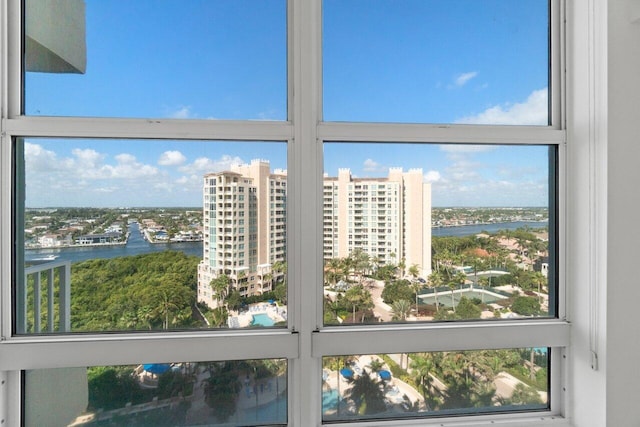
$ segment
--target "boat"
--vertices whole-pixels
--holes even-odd
[[[53,261],[59,257],[58,255],[51,254],[49,255],[44,255],[26,258],[24,262],[32,263],[36,263],[48,262]]]

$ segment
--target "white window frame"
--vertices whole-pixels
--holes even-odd
[[[21,116],[20,27],[20,0],[0,2],[0,92],[1,96],[0,197],[0,419],[8,426],[21,425],[21,370],[138,363],[150,354],[165,361],[199,361],[287,357],[289,372],[289,426],[321,426],[321,357],[329,355],[529,347],[552,347],[550,411],[519,414],[499,414],[449,418],[343,423],[350,426],[480,425],[571,425],[573,407],[570,403],[586,393],[568,386],[580,383],[568,378],[587,371],[580,359],[569,320],[594,336],[588,347],[597,356],[598,344],[598,318],[592,312],[603,310],[597,299],[599,271],[586,276],[589,282],[589,313],[573,316],[572,303],[586,301],[579,293],[578,280],[586,278],[578,268],[576,258],[583,255],[596,266],[602,266],[597,242],[602,240],[602,212],[595,208],[595,201],[602,201],[602,189],[596,185],[601,164],[596,161],[598,129],[592,128],[602,105],[590,98],[587,111],[579,105],[581,89],[590,94],[598,93],[601,76],[587,46],[598,48],[602,21],[596,21],[598,0],[553,0],[552,45],[552,127],[423,125],[367,123],[330,123],[321,121],[321,0],[288,0],[288,121],[279,122],[118,119]],[[289,325],[286,330],[129,334],[35,337],[12,337],[12,214],[12,141],[13,137],[55,137],[286,141],[288,145],[288,225]],[[549,144],[558,146],[559,166],[559,319],[506,322],[484,322],[402,326],[388,325],[335,328],[322,327],[322,207],[323,143],[340,141],[469,143],[482,144]],[[586,76],[570,71],[564,78],[567,66],[585,64],[595,73]],[[582,206],[591,213],[585,221],[578,221]],[[582,41],[578,35],[585,33],[592,37]],[[590,179],[586,184],[579,180],[585,175]]]

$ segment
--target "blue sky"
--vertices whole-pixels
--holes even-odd
[[[355,121],[545,125],[547,121],[548,51],[546,0],[325,0],[323,12],[323,41],[324,115],[326,120]],[[275,120],[286,120],[286,5],[284,0],[164,0],[115,0],[111,1],[87,0],[87,69],[85,74],[25,73],[25,113],[32,115]],[[274,168],[286,168],[286,144],[268,143],[228,143],[161,141],[110,141],[29,139],[26,144],[27,206],[201,206],[200,186],[202,174],[228,168],[229,164],[262,158],[270,160]],[[335,176],[339,167],[350,167],[355,176],[385,176],[389,167],[422,168],[427,182],[432,182],[434,206],[539,206],[547,204],[547,147],[500,147],[367,144],[328,144],[325,149],[325,172]]]

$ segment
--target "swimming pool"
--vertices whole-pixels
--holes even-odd
[[[322,392],[322,413],[326,413],[330,411],[337,411],[338,397],[338,392],[334,389],[330,389],[332,390]]]
[[[261,313],[259,314],[254,314],[252,315],[253,319],[251,325],[258,325],[268,327],[275,325],[275,321],[268,316],[269,315],[265,313]]]

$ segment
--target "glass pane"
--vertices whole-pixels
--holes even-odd
[[[549,348],[528,348],[519,349],[397,354],[355,355],[323,358],[322,391],[322,412],[324,421],[339,421],[369,419],[422,417],[549,409]]]
[[[287,105],[286,0],[196,0],[187,2],[179,0],[114,0],[58,1],[26,0],[25,4],[24,111],[26,115],[148,118],[234,119],[287,120]]]
[[[49,425],[64,426],[225,426],[282,425],[287,423],[287,360],[269,359],[219,362],[146,363],[138,365],[48,369],[25,371],[24,402],[24,425],[28,427]],[[60,385],[64,383],[64,393],[60,393]]]
[[[286,210],[287,182],[286,143],[245,142],[47,139],[29,139],[16,142],[17,192],[16,233],[18,237],[16,307],[16,333],[32,333],[262,327],[285,326],[287,321],[286,290]]]
[[[489,0],[380,0],[373,3],[365,0],[324,0],[323,5],[323,87],[324,119],[328,121],[343,121],[528,125],[548,125],[549,53],[549,0]]]
[[[324,323],[330,325],[388,322],[438,321],[555,316],[555,231],[553,211],[554,178],[550,177],[549,165],[555,155],[555,148],[545,146],[491,146],[465,145],[328,143],[324,145],[325,173],[323,189]]]

